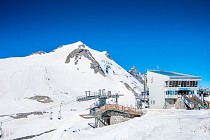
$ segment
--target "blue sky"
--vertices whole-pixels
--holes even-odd
[[[92,48],[101,51],[107,50],[115,61],[123,67],[128,70],[134,65],[143,73],[148,69],[157,69],[175,71],[202,76],[201,86],[206,87],[210,87],[210,34],[210,0],[74,0],[0,0],[0,58],[4,58],[18,56],[25,56],[37,51],[42,50],[48,52],[56,48],[61,45],[73,43],[80,40]]]

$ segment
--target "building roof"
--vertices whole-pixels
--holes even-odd
[[[172,79],[192,79],[201,80],[201,77],[199,76],[197,76],[186,74],[175,72],[168,71],[158,70],[150,70],[148,71],[163,75],[171,77],[169,78]]]

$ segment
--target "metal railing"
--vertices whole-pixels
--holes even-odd
[[[165,93],[165,98],[168,99],[174,99],[178,98],[178,95],[172,95],[168,94],[167,96]]]

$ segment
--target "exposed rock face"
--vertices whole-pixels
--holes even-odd
[[[47,52],[41,51],[37,51],[39,52],[32,53],[32,55],[42,55],[46,53]]]
[[[139,94],[133,90],[130,86],[130,85],[124,82],[123,82],[126,88],[131,91],[136,95]]]
[[[63,45],[62,45],[57,48],[58,49],[59,49],[63,47]]]
[[[72,57],[73,59],[75,56],[74,63],[76,65],[77,65],[79,61],[79,58],[80,60],[83,56],[84,57],[91,61],[90,66],[90,68],[94,70],[94,73],[98,73],[98,71],[101,75],[105,76],[105,74],[103,70],[99,64],[92,55],[88,49],[85,49],[85,47],[82,43],[82,45],[79,45],[78,49],[73,50],[67,57],[65,63],[68,63],[66,64],[70,63]]]
[[[26,118],[30,115],[44,115],[42,114],[46,112],[42,112],[38,111],[40,112],[36,112],[22,113],[18,113],[15,115],[11,115],[10,117],[14,119],[17,119]]]
[[[42,103],[49,103],[54,101],[50,100],[52,99],[47,96],[34,96],[27,99],[35,100]]]
[[[139,72],[135,66],[133,66],[129,71],[129,73],[141,83],[144,84],[144,82],[143,75]]]
[[[107,58],[109,58],[111,61],[112,59],[109,53],[107,51],[106,54],[105,54]]]

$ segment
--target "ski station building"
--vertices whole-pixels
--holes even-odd
[[[179,104],[179,106],[183,106],[183,105],[193,109],[194,107],[200,103],[200,99],[198,95],[197,96],[198,87],[198,83],[201,79],[201,77],[200,76],[196,76],[185,74],[174,72],[165,71],[157,70],[147,70],[147,82],[149,89],[149,102],[150,108],[154,109],[158,109],[169,108],[175,107],[176,104]]]

